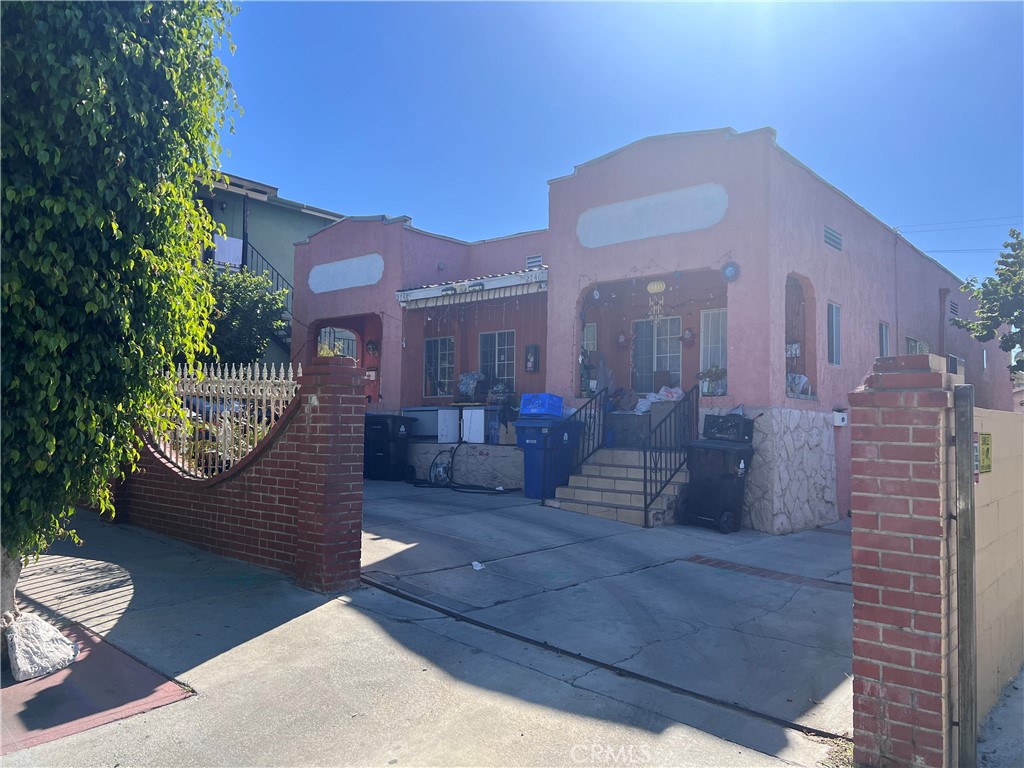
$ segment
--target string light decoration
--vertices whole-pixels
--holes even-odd
[[[653,280],[647,284],[647,289],[649,296],[649,302],[648,317],[655,319],[662,317],[664,309],[664,292],[666,288],[666,284],[664,280]]]

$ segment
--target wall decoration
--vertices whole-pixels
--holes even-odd
[[[536,344],[525,345],[525,372],[540,372],[540,347]]]
[[[737,263],[733,261],[728,262],[722,267],[721,272],[726,282],[733,282],[739,277],[740,269]]]

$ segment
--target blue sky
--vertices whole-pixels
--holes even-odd
[[[348,214],[409,215],[421,229],[473,241],[547,226],[547,180],[571,172],[573,166],[649,135],[731,126],[740,132],[771,125],[781,146],[889,225],[902,226],[909,240],[961,276],[990,274],[1009,227],[1021,228],[1024,205],[1024,3],[770,4],[340,3],[244,2],[230,29],[238,51],[225,59],[244,114],[236,118],[235,135],[224,135],[224,170],[280,187],[281,196]]]

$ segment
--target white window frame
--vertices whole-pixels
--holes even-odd
[[[841,318],[841,306],[833,302],[827,302],[827,357],[829,364],[836,366],[841,366],[841,339],[842,335],[841,328],[842,323]]]
[[[423,380],[423,397],[452,397],[454,391],[455,345],[453,336],[427,338],[424,341]],[[430,393],[428,384],[429,380],[428,367],[431,363],[439,374],[436,380],[437,391],[434,395]],[[448,349],[442,349],[439,342],[447,342]],[[431,353],[430,346],[433,341],[436,348]],[[447,371],[447,378],[443,375]],[[442,356],[448,357],[445,361]]]
[[[880,322],[879,325],[879,357],[889,357],[890,343],[889,327],[888,323]]]
[[[660,371],[666,371],[673,375],[681,381],[681,346],[680,339],[682,331],[682,316],[637,319],[633,323],[634,327],[639,324],[651,324],[651,369],[639,372],[645,379],[650,375],[652,390],[654,374]]]
[[[515,392],[516,333],[514,329],[500,330],[480,333],[478,340],[478,359],[480,363],[479,369],[488,379],[492,387],[498,382],[503,383],[506,392]],[[487,366],[483,358],[485,337],[494,337],[494,367]],[[500,336],[506,343],[499,345]]]
[[[597,351],[597,323],[586,323],[583,328],[582,343],[582,349],[588,352],[593,352]]]
[[[712,309],[702,310],[700,318],[700,372],[706,371],[713,366],[728,371],[727,354],[727,308]],[[725,394],[727,390],[727,383],[717,385],[713,382],[701,380],[701,392],[707,395],[712,388],[721,389],[715,394]],[[727,378],[722,381],[727,382]]]

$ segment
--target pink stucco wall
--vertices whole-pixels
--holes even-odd
[[[380,329],[378,360],[361,359],[359,364],[370,368],[375,361],[379,369],[382,408],[396,409],[401,406],[402,339],[403,333],[402,311],[395,299],[395,292],[401,288],[455,279],[465,267],[468,246],[450,239],[431,235],[406,227],[408,219],[345,219],[297,245],[295,252],[295,281],[292,361],[304,362],[316,355],[315,338],[320,327],[335,325],[359,331],[360,324],[369,319],[369,326]],[[310,287],[310,274],[314,267],[379,253],[384,263],[381,278],[370,285],[316,293]],[[360,337],[361,345],[370,339]]]
[[[542,255],[548,271],[547,293],[529,303],[547,328],[523,334],[543,344],[541,373],[522,379],[534,390],[542,389],[579,404],[581,313],[599,319],[599,344],[616,367],[616,384],[629,386],[629,353],[608,342],[644,312],[635,305],[617,315],[615,302],[590,303],[593,287],[632,284],[640,292],[652,278],[663,279],[693,306],[684,312],[684,326],[700,330],[698,293],[707,289],[706,307],[727,305],[728,394],[703,403],[705,407],[778,411],[774,424],[797,423],[784,413],[814,412],[815,430],[831,424],[831,411],[848,407],[847,393],[858,386],[878,355],[878,322],[889,324],[890,355],[906,354],[906,336],[928,343],[931,353],[965,358],[967,382],[975,385],[979,407],[1008,410],[1013,408],[1004,355],[993,341],[983,346],[949,325],[948,300],[957,301],[962,316],[971,315],[975,303],[959,290],[959,280],[777,146],[772,128],[738,134],[729,129],[660,136],[643,140],[576,167],[572,173],[549,182],[549,228],[471,244],[413,229],[408,219],[347,219],[322,231],[296,247],[294,360],[308,360],[317,327],[336,324],[380,333],[381,406],[390,411],[421,398],[424,313],[402,310],[394,294],[399,290],[525,269],[527,256]],[[815,386],[811,399],[786,396],[786,284],[789,274],[800,278],[807,299],[810,376]],[[314,294],[307,280],[314,266],[380,253],[383,273],[370,285]],[[850,441],[847,428],[834,429],[835,497],[821,499],[839,515],[849,508]],[[828,362],[827,303],[841,307],[841,362],[836,366]],[[467,326],[459,332],[458,373],[474,369],[475,331]],[[689,388],[699,355],[699,339],[695,350],[684,350],[683,386]],[[658,208],[691,192],[695,195],[690,213]],[[739,278],[727,283],[717,275],[728,261],[739,265]],[[842,250],[825,245],[825,226],[842,234]],[[403,353],[402,340],[412,340],[417,350]],[[764,482],[786,485],[784,475]]]
[[[550,231],[549,257],[548,360],[563,360],[562,366],[549,368],[548,391],[571,398],[575,380],[575,353],[580,344],[581,292],[590,285],[632,277],[645,277],[706,268],[719,269],[729,261],[739,262],[743,276],[728,286],[728,330],[730,367],[742,361],[744,369],[762,371],[769,361],[762,334],[743,331],[763,328],[761,288],[768,279],[767,238],[768,233],[767,148],[774,134],[770,130],[737,136],[724,130],[696,134],[678,134],[644,140],[577,168],[573,174],[550,182],[549,205]],[[721,221],[706,229],[593,248],[584,247],[577,236],[578,219],[586,210],[616,202],[654,195],[710,182],[721,184],[728,192],[728,206]],[[765,403],[769,392],[764,376],[754,375],[730,378],[728,395],[715,404]]]

